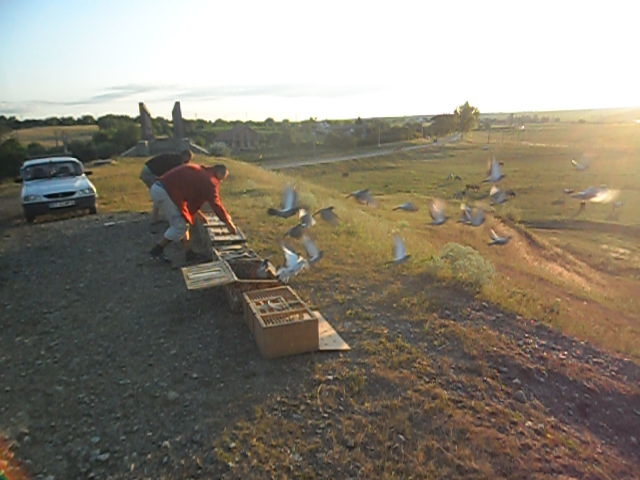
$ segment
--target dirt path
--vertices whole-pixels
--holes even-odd
[[[455,134],[439,140],[439,142],[420,145],[409,146],[389,148],[382,148],[378,150],[370,152],[333,157],[304,159],[293,161],[286,161],[266,162],[259,165],[266,170],[274,170],[288,168],[294,168],[302,166],[319,164],[334,163],[345,161],[389,155],[393,153],[402,152],[425,149],[432,149],[434,147],[456,142],[460,140],[460,134]]]

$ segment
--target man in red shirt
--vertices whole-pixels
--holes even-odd
[[[194,260],[198,256],[188,247],[189,231],[189,226],[194,224],[196,215],[203,217],[199,210],[205,202],[209,204],[218,217],[224,222],[233,234],[237,231],[231,217],[223,205],[219,194],[220,183],[228,177],[229,173],[227,167],[221,164],[210,167],[188,163],[174,168],[161,176],[151,187],[150,192],[154,205],[169,222],[169,227],[165,232],[163,238],[153,248],[150,253],[153,258],[167,260],[164,256],[164,249],[168,242],[182,240],[185,247],[187,262]]]
[[[178,153],[166,153],[155,156],[148,160],[144,165],[139,176],[145,185],[150,189],[154,182],[165,173],[179,165],[190,162],[193,156],[190,150],[186,149]],[[158,211],[154,205],[151,221],[152,225],[156,224],[160,222]]]

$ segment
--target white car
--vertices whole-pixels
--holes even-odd
[[[92,214],[97,213],[96,204],[97,191],[94,185],[87,177],[91,172],[85,171],[81,162],[73,157],[53,157],[29,160],[24,162],[20,170],[20,177],[15,181],[22,182],[21,200],[25,217],[28,222],[33,222],[36,216],[52,213],[73,210],[87,210]]]

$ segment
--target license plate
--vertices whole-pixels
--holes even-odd
[[[75,205],[75,200],[65,200],[67,201],[63,201],[53,202],[49,204],[50,208],[59,208],[71,206]]]

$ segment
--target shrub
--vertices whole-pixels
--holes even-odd
[[[0,178],[5,177],[17,176],[21,165],[26,156],[26,152],[23,146],[15,138],[9,138],[0,144]]]
[[[470,246],[465,246],[451,242],[444,245],[438,257],[431,260],[430,265],[431,270],[436,274],[443,277],[450,278],[453,282],[461,285],[467,288],[478,289],[490,281],[493,277],[495,273],[495,269],[492,263],[483,258],[481,254]]]
[[[231,151],[227,144],[223,142],[213,142],[208,148],[209,152],[213,155],[217,157],[227,157],[230,155]]]

